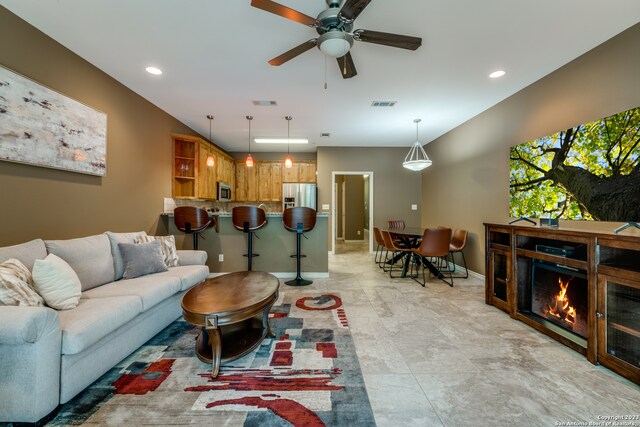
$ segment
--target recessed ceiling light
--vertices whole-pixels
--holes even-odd
[[[289,143],[292,144],[306,144],[308,143],[308,139],[294,138],[289,139],[285,138],[257,138],[253,140],[257,143],[261,143],[278,144],[278,143],[285,144]]]
[[[149,73],[155,75],[161,75],[163,71],[158,68],[151,66],[149,66],[144,69]]]
[[[490,76],[489,77],[493,79],[502,77],[503,76],[506,74],[506,71],[502,70],[497,70],[488,75]]]

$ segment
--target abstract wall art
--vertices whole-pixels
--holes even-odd
[[[100,176],[106,176],[106,146],[107,118],[105,114],[16,73],[0,65],[0,160],[15,162]]]

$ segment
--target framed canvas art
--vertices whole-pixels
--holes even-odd
[[[105,114],[12,71],[0,65],[0,160],[22,163],[100,176],[106,176],[106,142],[107,118]]]

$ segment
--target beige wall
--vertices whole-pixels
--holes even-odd
[[[107,114],[107,176],[99,177],[0,161],[0,189],[2,204],[0,211],[0,246],[14,244],[38,237],[52,239],[78,237],[106,231],[144,230],[151,233],[155,231],[163,205],[163,197],[171,196],[171,132],[195,134],[190,129],[73,53],[18,18],[0,6],[0,63],[21,74]]]
[[[332,204],[332,172],[358,171],[365,172],[370,171],[374,173],[372,181],[374,220],[370,227],[385,226],[388,219],[404,219],[408,226],[420,226],[421,190],[421,174],[406,170],[402,166],[402,162],[410,147],[405,148],[343,147],[318,147],[317,157],[318,161],[318,201],[320,209],[325,204]],[[411,204],[419,205],[417,211],[411,211]]]
[[[422,174],[422,226],[440,225],[468,229],[471,234],[466,256],[471,270],[484,273],[484,233],[483,222],[509,222],[509,148],[514,145],[570,127],[607,116],[640,105],[640,23],[472,119],[431,143],[425,148],[434,164]],[[561,226],[612,230],[616,223],[562,222]]]

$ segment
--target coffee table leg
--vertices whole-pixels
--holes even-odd
[[[263,330],[266,329],[267,333],[266,332],[266,336],[273,338],[275,337],[275,335],[271,329],[270,326],[268,319],[269,314],[271,306],[268,306],[263,312]]]
[[[219,373],[220,364],[221,360],[221,345],[222,343],[220,330],[218,326],[217,316],[206,317],[206,330],[208,334],[211,345],[212,353],[212,364],[211,377],[216,378]]]

